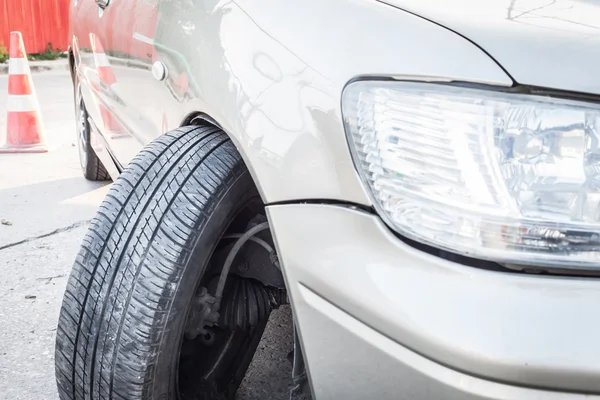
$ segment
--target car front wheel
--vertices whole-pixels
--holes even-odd
[[[193,126],[178,129],[162,136],[141,151],[115,182],[101,206],[86,235],[69,279],[58,324],[56,348],[56,378],[61,399],[157,399],[233,399],[260,340],[273,305],[267,288],[257,281],[228,274],[222,262],[222,251],[237,247],[237,241],[268,227],[264,219],[263,206],[252,180],[239,154],[226,135],[217,128],[209,126]]]

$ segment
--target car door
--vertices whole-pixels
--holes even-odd
[[[95,0],[98,6],[100,34],[96,37],[102,47],[94,49],[94,43],[92,39],[92,48],[96,61],[95,65],[102,90],[100,95],[104,108],[99,111],[104,137],[113,154],[122,166],[126,166],[153,137],[149,132],[152,128],[141,112],[138,97],[153,98],[134,89],[139,87],[139,82],[151,74],[151,58],[141,57],[132,63],[145,50],[132,40],[136,25],[149,23],[137,11],[142,0]]]
[[[119,97],[118,88],[113,64],[112,49],[112,40],[115,30],[120,31],[115,12],[110,12],[112,6],[119,3],[127,4],[128,0],[73,0],[71,11],[71,23],[73,38],[73,45],[77,71],[80,87],[75,90],[81,90],[92,125],[93,130],[100,134],[100,138],[109,149],[113,157],[122,165],[126,165],[133,156],[138,152],[140,147],[137,141],[131,137],[127,128],[120,119],[118,111],[122,106],[122,102]]]
[[[97,94],[100,106],[96,113],[102,133],[114,156],[124,167],[148,143],[165,132],[179,125],[186,107],[184,103],[192,98],[188,78],[191,74],[182,54],[181,46],[188,46],[189,42],[178,43],[182,38],[181,31],[188,28],[179,26],[177,21],[185,21],[194,5],[193,0],[95,0],[103,5],[97,7],[99,15],[90,46],[92,57],[87,61],[91,72],[100,88]],[[157,35],[168,38],[167,44],[155,39]],[[161,32],[157,32],[158,20],[162,19],[160,26]],[[90,79],[90,86],[94,86],[94,80]]]
[[[114,102],[110,110],[115,130],[109,130],[108,140],[111,148],[123,165],[127,164],[145,145],[162,133],[162,124],[161,113],[156,112],[157,105],[164,94],[152,73],[152,67],[156,58],[153,43],[153,35],[158,15],[157,0],[110,0],[104,9],[106,25],[105,32],[107,57],[114,80],[111,92]]]
[[[101,87],[98,74],[96,68],[96,60],[92,48],[92,42],[97,43],[102,43],[102,36],[101,21],[98,10],[98,6],[94,0],[73,0],[71,8],[71,29],[73,37],[72,44],[75,57],[75,65],[77,73],[79,86],[74,90],[80,90],[84,100],[89,116],[93,122],[97,131],[101,132],[103,129],[100,111],[102,108],[102,100],[100,94]]]
[[[114,54],[116,80],[118,82],[116,91],[123,104],[116,110],[118,117],[143,146],[163,133],[180,125],[184,112],[192,107],[187,103],[192,99],[189,67],[183,58],[181,46],[189,46],[182,33],[189,29],[187,21],[194,7],[199,7],[197,0],[111,0],[113,9],[109,11],[118,13],[116,25],[120,28],[112,30],[112,46],[120,50]],[[168,41],[164,42],[165,32],[169,32]]]

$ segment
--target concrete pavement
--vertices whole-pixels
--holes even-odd
[[[59,310],[63,292],[65,288],[70,267],[79,248],[80,242],[87,228],[81,227],[1,250],[0,255],[0,323],[0,399],[23,400],[43,399],[52,400],[58,399],[54,376],[54,343]]]
[[[72,87],[67,71],[59,73],[41,73],[33,75],[34,84],[37,90],[47,137],[52,151],[45,154],[20,154],[0,155],[0,218],[8,221],[13,225],[0,225],[0,248],[59,229],[91,219],[109,187],[107,183],[90,182],[82,178],[77,154],[73,106]],[[0,128],[3,135],[5,131],[6,113],[3,108],[7,97],[7,76],[0,76]]]
[[[46,154],[22,154],[0,155],[0,217],[6,224],[0,224],[0,399],[22,400],[57,399],[54,377],[54,343],[57,318],[68,274],[88,224],[109,187],[109,183],[88,182],[82,177],[75,142],[75,126],[73,115],[72,85],[66,70],[34,74],[33,78],[40,102],[47,135],[53,151]],[[274,312],[254,360],[238,395],[238,399],[286,399],[291,367],[285,357],[291,348],[291,319],[289,307]],[[6,102],[7,76],[0,76],[0,132],[4,133],[6,116],[3,106]]]

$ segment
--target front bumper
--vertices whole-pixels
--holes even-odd
[[[537,276],[489,271],[460,265],[421,252],[405,244],[391,233],[377,216],[341,206],[299,204],[268,206],[268,214],[282,262],[314,390],[318,399],[404,398],[413,400],[450,399],[600,399],[600,382],[600,319],[596,317],[600,308],[600,279]]]

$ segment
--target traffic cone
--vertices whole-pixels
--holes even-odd
[[[101,85],[105,85],[110,87],[118,84],[114,73],[100,41],[95,34],[90,33],[90,40],[97,74]],[[99,111],[105,128],[108,134],[113,138],[117,138],[126,133],[126,132],[122,125],[114,117],[103,104],[98,104]],[[94,87],[98,92],[102,89],[98,87]]]
[[[6,136],[0,148],[0,153],[34,153],[47,152],[48,150],[45,140],[43,125],[40,113],[39,104],[35,91],[21,33],[13,30],[10,34],[10,51],[8,85],[7,114],[7,123]]]

